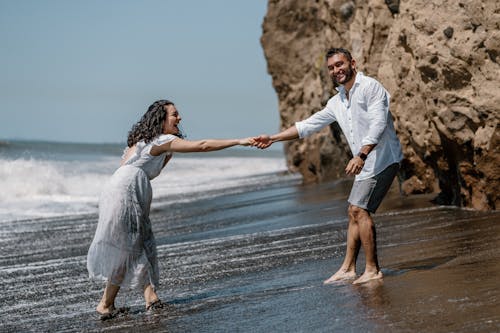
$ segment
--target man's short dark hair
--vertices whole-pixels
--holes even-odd
[[[352,57],[351,53],[346,49],[342,48],[331,48],[327,51],[326,58],[327,59],[328,59],[334,55],[337,54],[342,54],[346,57],[349,62],[351,62],[353,58]]]

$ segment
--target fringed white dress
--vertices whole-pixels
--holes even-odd
[[[157,146],[173,140],[177,136],[169,135],[161,135],[149,143],[137,142],[135,153],[115,172],[101,194],[99,201],[99,218],[95,235],[87,255],[87,266],[90,278],[107,281],[115,285],[127,288],[143,288],[150,283],[155,290],[158,285],[159,278],[156,245],[149,217],[152,195],[150,180],[159,175],[162,169],[171,157],[172,153],[164,153],[158,156],[153,156],[149,153],[153,145]]]

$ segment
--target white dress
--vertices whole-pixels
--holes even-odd
[[[143,141],[137,143],[135,152],[113,175],[101,194],[99,201],[99,219],[95,235],[87,255],[87,269],[91,278],[108,281],[123,288],[142,288],[150,283],[155,290],[158,285],[159,278],[156,245],[149,217],[152,194],[150,180],[159,175],[166,162],[171,158],[172,153],[164,153],[158,156],[153,156],[149,153],[153,145],[160,145],[173,140],[177,136],[169,135],[161,135],[146,145]]]

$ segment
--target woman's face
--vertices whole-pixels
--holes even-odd
[[[181,118],[175,106],[171,104],[166,106],[166,112],[167,114],[163,124],[163,134],[171,134],[175,135],[180,133],[178,126],[179,122],[180,124]]]

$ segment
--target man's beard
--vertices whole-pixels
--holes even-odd
[[[338,86],[350,81],[354,74],[354,70],[352,66],[350,64],[349,67],[345,72],[344,75],[345,77],[342,81],[342,82],[337,81],[336,76],[337,75],[333,75],[332,78],[332,79],[334,86]]]

